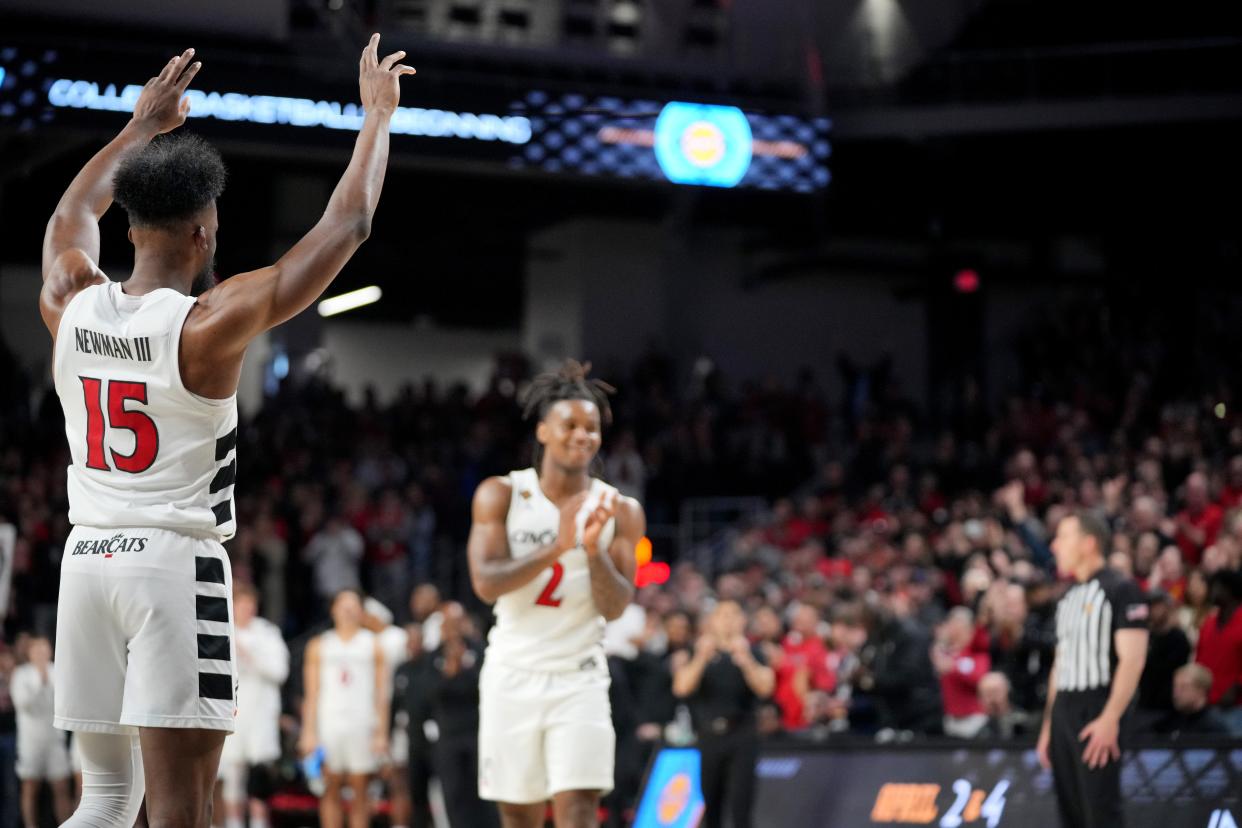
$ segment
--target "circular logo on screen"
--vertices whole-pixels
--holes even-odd
[[[753,135],[745,113],[735,107],[677,102],[670,102],[664,106],[655,124],[655,155],[664,175],[673,183],[726,187],[734,187],[742,180],[750,166],[753,154]]]
[[[669,825],[676,821],[685,811],[690,801],[692,792],[692,784],[689,775],[683,772],[673,775],[664,787],[660,794],[657,810],[659,825]]]
[[[719,163],[725,155],[725,137],[719,127],[707,121],[699,121],[689,125],[681,135],[681,151],[689,162],[698,168],[709,168]]]

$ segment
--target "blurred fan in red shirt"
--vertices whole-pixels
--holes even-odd
[[[940,678],[944,710],[944,727],[946,735],[962,738],[974,738],[987,722],[987,716],[978,697],[978,685],[983,676],[990,671],[991,665],[986,634],[976,628],[972,611],[964,607],[957,607],[950,612],[948,618],[938,628],[931,655],[933,665]]]
[[[1197,565],[1205,548],[1215,542],[1223,521],[1224,514],[1222,508],[1209,500],[1208,480],[1204,474],[1196,471],[1188,477],[1185,484],[1185,508],[1176,515],[1177,535],[1176,540],[1187,562]]]
[[[1211,670],[1213,681],[1209,696],[1209,703],[1229,708],[1242,709],[1242,572],[1223,570],[1213,576],[1211,584],[1212,601],[1216,609],[1208,615],[1200,629],[1195,660]]]

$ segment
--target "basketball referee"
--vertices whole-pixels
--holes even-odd
[[[1110,545],[1109,531],[1104,521],[1085,511],[1061,519],[1052,546],[1060,573],[1076,581],[1057,606],[1057,649],[1049,681],[1047,710],[1036,749],[1043,766],[1052,768],[1062,825],[1068,828],[1119,828],[1124,825],[1120,787],[1121,751],[1119,742],[1122,719],[1134,697],[1146,658],[1148,603],[1137,585],[1104,565]]]

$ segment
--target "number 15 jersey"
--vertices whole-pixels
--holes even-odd
[[[589,566],[584,549],[576,548],[562,554],[555,564],[524,586],[501,596],[495,603],[496,623],[490,633],[486,658],[521,669],[549,672],[575,671],[605,664],[602,643],[605,622],[595,605],[591,592]],[[512,495],[506,520],[506,535],[511,556],[517,560],[556,540],[560,521],[559,509],[543,494],[536,469],[530,468],[509,474]],[[595,506],[612,487],[593,478],[584,510]],[[615,532],[615,519],[610,519],[599,537],[599,554],[607,554]]]
[[[72,462],[68,470],[69,520],[75,525],[100,528],[151,527],[189,533],[222,541],[234,536],[233,484],[236,475],[237,397],[213,401],[191,393],[182,383],[179,366],[180,332],[196,300],[171,289],[159,289],[138,297],[124,294],[120,283],[110,282],[85,288],[70,301],[61,318],[53,355],[54,383],[62,405]]]

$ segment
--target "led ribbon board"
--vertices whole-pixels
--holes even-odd
[[[734,187],[810,193],[826,189],[831,177],[826,163],[831,153],[828,119],[749,111],[734,107],[700,103],[635,100],[570,93],[557,95],[532,90],[519,107],[530,118],[532,138],[509,163],[514,168],[550,172],[728,188]]]
[[[1021,743],[986,744],[948,741],[912,747],[874,746],[834,747],[832,740],[817,747],[795,741],[764,745],[755,768],[756,779],[755,824],[804,828],[893,828],[920,825],[943,828],[1046,828],[1059,822],[1051,772],[1041,769],[1033,749]],[[1242,823],[1242,751],[1234,740],[1193,742],[1194,737],[1183,737],[1180,743],[1154,743],[1124,752],[1121,771],[1121,795],[1128,825],[1134,828],[1234,828]],[[657,755],[648,774],[634,828],[666,828],[698,825],[700,766],[695,748],[664,748]]]
[[[721,188],[746,188],[805,193],[819,192],[829,185],[829,120],[769,113],[716,104],[634,99],[532,90],[516,100],[500,89],[437,87],[435,104],[411,92],[422,106],[399,107],[392,120],[392,134],[406,137],[406,148],[424,158],[444,161],[483,162],[499,169]],[[348,133],[359,129],[366,114],[346,91],[326,95],[322,85],[291,74],[264,76],[268,89],[254,89],[250,71],[225,65],[186,92],[191,104],[190,115],[209,137],[245,135],[246,139],[345,147]],[[61,56],[57,51],[0,46],[0,124],[30,131],[61,123],[89,126],[111,124],[119,114],[131,112],[142,90],[141,72],[110,58],[90,55]],[[401,152],[403,143],[394,141],[393,152]],[[325,140],[324,131],[342,136]]]
[[[324,100],[189,89],[186,95],[190,102],[189,118],[212,118],[221,120],[357,131],[363,123],[365,112],[359,104]],[[504,116],[407,107],[398,107],[391,120],[391,133],[523,144],[530,140],[530,123],[523,116]],[[143,86],[130,83],[119,90],[113,83],[101,88],[96,82],[55,78],[48,87],[47,100],[53,107],[125,112],[132,112]]]

